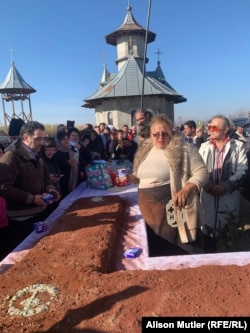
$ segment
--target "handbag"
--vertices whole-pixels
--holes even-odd
[[[173,206],[172,198],[167,204],[166,207],[166,212],[169,221],[172,221],[172,227],[178,227],[178,230],[181,242],[184,243],[192,242],[196,240],[197,231],[201,226],[205,224],[205,220],[202,208],[200,202],[198,194],[194,191],[189,194],[187,205],[183,208],[179,209]]]
[[[94,161],[92,165],[89,165],[85,167],[85,169],[87,177],[87,183],[90,188],[104,190],[113,187],[112,181],[110,175],[108,164],[106,161],[101,160],[99,161]]]

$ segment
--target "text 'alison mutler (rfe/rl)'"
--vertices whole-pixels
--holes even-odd
[[[250,321],[250,317],[212,317],[201,317],[195,318],[187,317],[183,318],[179,317],[142,317],[142,333],[146,333],[151,329],[189,329],[187,328],[207,330],[208,331],[216,329],[233,329],[246,331],[249,326]]]

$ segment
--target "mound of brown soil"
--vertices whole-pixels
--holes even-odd
[[[140,333],[142,316],[188,316],[192,317],[209,316],[250,316],[250,309],[250,265],[242,266],[206,266],[176,270],[151,270],[115,271],[115,263],[118,243],[122,235],[122,226],[125,216],[124,203],[119,196],[113,195],[106,197],[96,197],[80,199],[75,202],[60,219],[50,234],[39,241],[24,259],[1,275],[0,284],[0,331],[4,333],[23,332],[27,333],[42,332],[58,332],[62,333],[79,332]]]

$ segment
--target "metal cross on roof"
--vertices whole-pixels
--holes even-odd
[[[102,54],[102,57],[104,61],[104,65],[106,65],[107,55],[104,51]]]
[[[14,50],[10,47],[9,51],[11,56],[11,62],[13,62],[13,54]]]
[[[160,62],[160,54],[164,54],[163,53],[162,51],[161,53],[159,47],[157,52],[154,53],[158,55],[158,62]]]

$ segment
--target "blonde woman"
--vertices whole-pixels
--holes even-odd
[[[208,181],[208,171],[196,147],[184,142],[181,134],[177,134],[173,135],[172,130],[173,126],[165,115],[157,115],[152,118],[150,125],[150,137],[142,142],[139,146],[134,159],[133,170],[133,176],[137,178],[139,183],[138,188],[138,203],[147,227],[150,256],[158,255],[157,246],[162,243],[164,255],[195,253],[199,253],[203,252],[202,245],[196,241],[197,231],[203,222],[203,216],[197,193],[199,193],[202,187]]]

